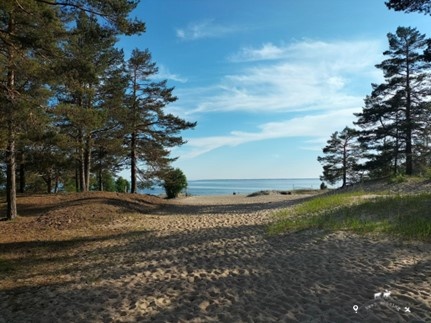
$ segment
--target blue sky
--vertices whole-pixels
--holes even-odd
[[[122,38],[119,45],[124,48],[126,55],[134,48],[149,49],[159,68],[159,77],[168,80],[179,100],[166,109],[188,120],[198,122],[196,129],[182,132],[187,144],[172,151],[172,155],[180,157],[173,166],[181,168],[189,179],[272,178],[314,178],[320,176],[322,169],[317,159],[331,134],[353,124],[353,113],[361,111],[365,95],[370,93],[370,84],[383,81],[382,74],[374,66],[383,60],[382,52],[387,49],[387,32],[394,33],[398,26],[412,26],[431,37],[431,17],[418,14],[406,14],[389,11],[382,0],[229,0],[142,0],[134,14],[147,23],[147,32],[140,36]]]

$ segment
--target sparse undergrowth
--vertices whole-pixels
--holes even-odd
[[[283,210],[275,214],[276,220],[269,228],[270,233],[275,234],[287,231],[296,231],[314,228],[332,230],[350,230],[357,233],[382,233],[397,236],[405,239],[431,241],[431,198],[431,193],[425,193],[410,195],[368,195],[363,192],[351,192],[324,196],[320,196],[290,209]]]

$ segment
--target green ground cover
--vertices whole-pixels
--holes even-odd
[[[269,233],[274,234],[290,231],[298,231],[308,229],[343,230],[350,230],[356,233],[379,233],[396,236],[410,240],[431,241],[431,193],[387,195],[383,192],[375,194],[360,192],[345,193],[322,195],[291,208],[280,211],[275,214],[276,221],[269,228]]]

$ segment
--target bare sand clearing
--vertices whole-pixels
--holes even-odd
[[[266,234],[266,224],[270,221],[273,210],[298,203],[298,196],[271,195],[248,198],[241,196],[219,197],[189,197],[178,200],[164,208],[155,210],[141,217],[141,223],[147,230],[137,230],[108,239],[89,239],[85,241],[86,252],[77,255],[72,245],[69,250],[70,259],[80,259],[74,263],[64,258],[64,268],[51,274],[57,280],[35,287],[25,286],[25,279],[36,279],[30,274],[23,279],[21,288],[3,288],[0,293],[0,322],[273,322],[431,322],[431,244],[401,242],[373,237],[363,237],[346,232],[328,233],[317,231],[306,231],[271,237]],[[383,291],[391,292],[389,297],[374,300],[374,294]]]

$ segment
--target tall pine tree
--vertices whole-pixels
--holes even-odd
[[[99,25],[96,17],[89,16],[82,11],[75,27],[72,31],[72,35],[64,46],[64,59],[58,67],[58,74],[63,75],[64,82],[58,87],[57,98],[60,103],[57,108],[57,113],[60,117],[59,124],[75,143],[76,156],[79,178],[79,190],[84,191],[89,190],[90,186],[91,159],[97,135],[104,130],[109,119],[108,105],[104,104],[104,100],[112,100],[111,95],[104,90],[105,85],[109,80],[111,69],[121,65],[123,61],[122,53],[114,47],[116,39],[112,31]]]
[[[375,66],[383,71],[385,79],[384,83],[377,85],[373,85],[373,90],[371,94],[366,100],[366,104],[361,113],[355,114],[358,118],[356,124],[363,128],[361,141],[365,144],[369,143],[371,148],[380,149],[376,144],[376,140],[386,149],[389,143],[393,149],[394,167],[403,162],[405,166],[405,174],[410,175],[414,173],[414,160],[419,137],[423,134],[429,119],[428,99],[430,92],[430,77],[429,73],[430,65],[425,56],[429,41],[425,35],[419,33],[416,29],[408,27],[398,27],[396,34],[388,33],[389,49],[383,53],[389,58]]]
[[[176,116],[165,113],[164,108],[170,103],[174,102],[178,99],[173,94],[173,88],[169,88],[166,81],[156,82],[152,80],[159,70],[152,61],[148,50],[142,51],[134,49],[127,65],[127,73],[129,80],[129,89],[126,101],[127,115],[125,122],[126,136],[126,144],[129,151],[131,174],[131,193],[137,193],[137,182],[138,174],[145,175],[144,181],[153,176],[159,177],[160,173],[164,171],[172,160],[169,156],[169,148],[186,143],[180,135],[181,130],[194,128],[196,123],[188,122]],[[139,169],[138,162],[144,163],[144,169]]]
[[[12,219],[17,216],[16,201],[16,174],[17,152],[17,140],[22,132],[23,126],[30,118],[31,110],[43,105],[47,97],[40,94],[45,90],[42,83],[45,76],[44,71],[48,68],[49,57],[53,56],[58,38],[62,33],[62,26],[55,7],[45,3],[36,1],[28,1],[21,3],[11,0],[2,0],[0,4],[0,93],[0,106],[4,120],[2,124],[6,133],[6,146],[5,159],[7,178],[6,188],[7,202],[7,218]]]
[[[115,34],[122,34],[131,35],[145,31],[145,24],[138,20],[130,20],[129,15],[139,2],[135,0],[116,0],[104,1],[82,0],[70,0],[62,2],[47,0],[19,1],[10,0],[1,0],[0,5],[0,104],[3,120],[0,131],[5,135],[5,149],[4,153],[7,177],[6,189],[7,193],[7,218],[11,219],[17,216],[16,201],[16,177],[17,141],[22,129],[22,122],[28,119],[29,114],[28,109],[40,106],[44,98],[28,95],[29,83],[33,92],[41,77],[45,77],[43,70],[48,64],[52,58],[58,57],[53,54],[57,45],[64,41],[64,30],[74,25],[73,21],[83,12],[98,17],[105,27]],[[37,98],[37,103],[29,103],[31,98]],[[31,79],[31,83],[24,81]]]

